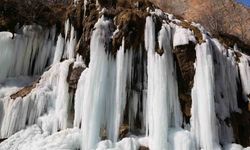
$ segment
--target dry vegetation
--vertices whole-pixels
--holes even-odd
[[[220,34],[224,34],[233,35],[238,37],[245,42],[250,43],[250,9],[242,5],[235,2],[235,0],[178,0],[175,1],[171,0],[152,0],[157,2],[158,6],[166,10],[167,11],[183,17],[188,20],[199,22],[209,30],[213,35],[217,36]]]
[[[65,12],[66,8],[66,6],[64,0],[59,0],[61,1],[55,0],[23,0],[1,0],[0,3],[0,30],[8,30],[14,32],[15,29],[17,24],[19,24],[19,27],[24,24],[38,24],[44,26],[51,26],[60,23],[64,17],[63,12]]]

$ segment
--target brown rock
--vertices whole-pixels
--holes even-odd
[[[191,90],[193,86],[193,82],[195,71],[194,67],[194,63],[196,58],[195,48],[195,44],[191,42],[187,45],[178,46],[173,50],[176,60],[177,64],[177,68],[178,88],[180,101],[181,107],[184,117],[185,118],[188,123],[191,116],[191,105],[192,101],[191,96]]]
[[[40,79],[40,78],[34,82],[30,85],[27,86],[23,88],[17,92],[13,94],[9,97],[11,97],[11,99],[15,99],[19,97],[23,98],[24,97],[28,95],[36,86]]]
[[[119,139],[123,139],[123,138],[127,137],[127,135],[129,131],[129,126],[127,125],[122,125],[119,130]]]
[[[237,93],[238,99],[238,106],[241,110],[243,112],[239,113],[232,113],[229,119],[231,125],[233,129],[234,137],[236,141],[235,142],[242,145],[244,147],[246,147],[250,145],[250,111],[248,110],[249,108],[249,102],[244,101],[242,88],[241,81],[239,81],[238,86],[238,95]]]
[[[73,64],[71,64],[69,69],[69,73],[67,79],[68,84],[69,82],[69,88],[75,90],[76,90],[78,81],[81,75],[81,73],[86,69],[82,67],[73,68]]]
[[[139,149],[140,150],[149,150],[149,148],[144,146],[140,146]]]
[[[29,1],[23,1],[21,2],[17,0],[1,0],[0,3],[0,31],[6,31],[15,32],[15,28],[18,23],[19,23],[20,28],[23,24],[38,24],[44,27],[44,28],[53,26],[53,25],[57,24],[60,29],[61,22],[64,22],[65,14],[67,5],[50,3],[42,3],[41,1],[37,0],[33,1],[36,5],[32,4],[34,3],[29,3]]]
[[[240,63],[238,62],[240,62],[240,58],[242,55],[242,54],[236,51],[234,51],[235,55],[235,58],[236,62]]]
[[[230,120],[231,122],[232,128],[233,126],[234,137],[236,141],[236,143],[238,143],[245,147],[249,146],[250,142],[250,128],[249,130],[250,122],[250,112],[245,110],[242,110],[242,113],[235,113],[231,114]]]
[[[248,44],[247,44],[239,38],[236,36],[230,34],[224,33],[218,33],[218,35],[214,35],[219,39],[220,42],[224,44],[225,47],[234,47],[235,44],[237,44],[237,47],[243,51],[241,52],[248,54],[246,55],[250,55],[250,45]],[[240,55],[236,54],[238,58],[239,56],[240,58]]]
[[[119,29],[119,32],[115,34],[112,43],[112,54],[115,54],[116,52],[122,44],[123,37],[125,40],[125,48],[128,49],[132,45],[133,48],[138,49],[143,42],[144,40],[144,28],[146,20],[146,16],[149,14],[140,10],[130,9],[124,9],[118,14],[115,21],[115,25],[117,25]]]
[[[98,0],[99,5],[101,5],[103,7],[115,7],[117,2],[117,0]]]
[[[5,139],[0,139],[0,143],[6,140],[8,138],[3,138]]]
[[[250,102],[248,102],[248,110],[250,113]]]
[[[90,59],[90,43],[91,35],[94,29],[94,26],[97,21],[99,18],[99,12],[98,12],[95,4],[93,3],[88,3],[86,7],[87,7],[86,13],[86,17],[84,18],[82,22],[83,28],[83,30],[82,30],[84,34],[82,34],[82,43],[83,41],[82,49],[79,49],[79,55],[80,53],[83,57],[87,66],[88,66]]]
[[[121,125],[119,131],[119,139],[123,139],[123,138],[127,137],[127,135],[129,132],[129,126],[127,125]],[[100,131],[100,136],[102,140],[108,139],[107,138],[107,130],[104,128],[103,127]]]

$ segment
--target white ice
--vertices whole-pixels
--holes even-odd
[[[196,40],[193,34],[190,30],[186,29],[183,28],[179,26],[175,26],[175,28],[173,38],[173,46],[175,47],[177,46],[189,44],[190,41],[194,43],[196,43]]]
[[[218,127],[215,113],[214,90],[214,66],[213,62],[212,49],[209,41],[196,46],[196,58],[197,56],[196,65],[196,71],[194,79],[194,86],[192,90],[192,102],[191,115],[192,113],[191,122],[191,131],[194,136],[196,140],[196,146],[197,150],[200,147],[205,150],[214,150],[221,149],[219,145],[218,131]]]
[[[168,130],[170,126],[177,127],[181,126],[181,116],[179,102],[178,97],[177,84],[175,70],[171,49],[170,38],[171,40],[170,26],[164,24],[159,34],[158,39],[160,48],[164,50],[164,54],[161,56],[155,52],[155,37],[156,39],[155,30],[155,26],[152,18],[147,16],[145,31],[145,41],[147,41],[146,46],[148,53],[148,80],[147,119],[148,128],[149,136],[149,149],[168,149]]]

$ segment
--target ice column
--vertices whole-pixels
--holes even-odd
[[[74,28],[72,24],[71,26],[70,23],[69,18],[65,23],[65,47],[64,51],[63,58],[67,58],[71,59],[75,57],[75,47],[77,42],[76,33],[76,32]]]
[[[196,139],[197,149],[201,148],[205,150],[215,150],[220,149],[218,138],[218,128],[216,122],[215,108],[214,97],[214,66],[213,61],[212,50],[211,45],[209,41],[196,46],[196,58],[197,56],[196,65],[196,71],[194,79],[194,86],[192,90],[192,106],[191,111],[192,115],[191,120],[191,131]]]
[[[14,52],[12,52],[13,48],[14,40],[11,39],[12,35],[11,33],[7,32],[0,32],[0,62],[1,66],[0,73],[0,82],[2,81],[8,76],[11,64],[11,62],[13,61],[12,57],[13,59]]]
[[[12,34],[8,32],[0,32],[0,63],[5,65],[1,68],[0,75],[2,80],[7,77],[13,77],[21,75],[28,75],[41,74],[47,66],[51,64],[54,54],[55,26],[49,30],[46,30],[43,34],[41,26],[24,26],[20,31],[21,34],[16,34],[12,40]]]
[[[59,63],[62,57],[64,48],[64,39],[61,34],[58,36],[58,37],[56,46],[55,51],[53,63]]]
[[[82,73],[78,82],[78,83],[75,95],[75,102],[74,106],[75,110],[74,123],[74,127],[76,127],[80,128],[82,117],[82,112],[83,106],[82,101],[85,93],[84,89],[87,78],[88,71],[88,67],[87,69],[85,69]]]
[[[160,149],[164,150],[168,149],[168,130],[170,126],[176,127],[180,126],[181,120],[180,108],[178,99],[177,88],[176,76],[175,71],[171,49],[170,40],[171,36],[170,31],[170,27],[167,25],[163,25],[158,37],[159,43],[159,47],[165,51],[162,56],[155,52],[155,26],[152,17],[147,17],[146,23],[145,34],[145,38],[146,48],[148,52],[148,86],[147,113],[149,136],[149,145],[150,149]]]
[[[57,132],[59,128],[60,129],[66,129],[67,127],[68,112],[69,98],[70,100],[69,91],[69,86],[67,80],[69,69],[70,64],[74,62],[70,60],[65,60],[60,66],[60,73],[59,77],[57,93],[57,97],[55,103],[55,115],[54,132]]]
[[[214,65],[215,95],[216,105],[217,103],[215,111],[218,113],[218,117],[222,120],[224,120],[228,117],[230,117],[230,113],[233,112],[240,112],[237,101],[237,94],[238,88],[237,90],[238,71],[237,63],[234,58],[234,53],[233,51],[229,49],[229,50],[225,49],[217,40],[212,40],[213,48],[213,53],[214,59],[216,62]]]
[[[77,114],[82,112],[82,119],[83,141],[84,141],[83,150],[87,149],[96,148],[96,144],[100,141],[101,136],[106,136],[115,143],[118,139],[119,133],[119,128],[123,118],[122,117],[125,109],[127,96],[127,92],[126,90],[127,84],[131,79],[132,55],[132,51],[130,50],[125,51],[125,44],[123,39],[122,45],[117,52],[116,56],[113,56],[107,52],[110,39],[114,31],[110,30],[110,22],[101,17],[95,26],[96,29],[93,33],[91,40],[91,52],[89,68],[83,72],[78,86],[80,88],[77,92],[76,99],[76,103],[82,105],[82,110],[76,106],[77,110],[75,117],[75,126],[79,126],[81,115]],[[85,77],[85,82],[81,79]],[[81,103],[81,98],[83,100]]]
[[[109,26],[110,22],[102,18],[98,20],[95,26],[95,30],[92,35],[90,49],[91,47],[90,62],[88,72],[86,76],[86,80],[84,84],[84,91],[85,93],[83,97],[82,129],[83,131],[83,142],[82,149],[87,150],[95,148],[100,139],[100,133],[105,124],[110,123],[108,119],[114,117],[109,114],[114,111],[114,107],[115,83],[116,76],[115,63],[113,57],[109,56],[106,52],[106,47],[108,44],[111,34]]]
[[[250,74],[250,67],[249,63],[250,61],[250,57],[244,54],[242,54],[241,58],[240,56],[240,61],[239,65],[240,75],[243,91],[244,100],[246,101],[250,101]]]
[[[118,138],[120,123],[122,122],[122,118],[125,109],[126,103],[127,93],[126,89],[127,85],[131,80],[132,60],[132,50],[127,50],[125,53],[125,44],[124,39],[121,47],[117,53],[116,62],[116,85],[115,102],[114,121],[114,127],[110,126],[109,132],[110,130],[111,132],[112,133],[108,133],[111,135],[110,140],[111,138],[115,143]]]

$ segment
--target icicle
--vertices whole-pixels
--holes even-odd
[[[95,148],[96,145],[100,139],[99,134],[102,129],[106,127],[106,132],[109,139],[116,143],[119,135],[119,129],[123,114],[126,104],[126,85],[131,77],[130,73],[132,62],[132,51],[127,51],[125,54],[124,45],[124,40],[121,47],[117,53],[116,61],[110,56],[106,53],[105,48],[111,34],[107,28],[109,27],[109,22],[101,18],[96,25],[96,30],[95,30],[91,39],[91,59],[89,67],[84,84],[80,86],[84,86],[83,105],[82,127],[84,134],[84,142],[83,149]],[[79,115],[76,115],[76,126],[80,125],[79,124]],[[109,88],[105,87],[109,86]]]
[[[116,142],[116,141],[118,138],[120,123],[122,122],[122,118],[124,110],[125,110],[127,94],[126,91],[126,86],[129,81],[131,81],[131,75],[129,75],[132,65],[132,50],[127,50],[125,54],[125,42],[123,38],[122,46],[117,53],[116,64],[116,87],[115,100],[116,106],[115,104],[114,121],[114,127],[112,127],[108,130],[114,132],[109,134],[113,135],[111,137],[112,141]]]
[[[54,127],[53,131],[56,132],[60,129],[65,129],[67,128],[68,110],[70,96],[69,95],[69,86],[67,82],[68,73],[69,69],[69,65],[74,62],[71,60],[66,60],[68,61],[64,61],[60,66],[60,73],[58,87],[57,96],[55,104],[55,113],[56,117],[55,120]]]
[[[88,0],[84,0],[84,19],[86,15],[86,9],[87,9],[86,5],[87,7]]]
[[[4,80],[9,74],[10,69],[13,58],[12,60],[14,54],[13,53],[13,49],[14,41],[11,39],[12,35],[11,33],[7,32],[0,32],[0,62],[1,66],[0,73],[0,82]]]
[[[115,87],[115,61],[105,53],[105,48],[111,34],[109,27],[110,22],[105,20],[103,18],[99,19],[95,26],[96,29],[93,33],[91,38],[90,51],[91,52],[90,59],[89,69],[87,74],[86,81],[84,88],[85,92],[83,99],[83,108],[82,123],[83,137],[83,141],[82,150],[88,150],[96,147],[97,144],[100,140],[100,135],[101,129],[105,123],[111,123],[106,126],[110,126],[112,122],[106,117],[113,118],[114,106],[113,108],[114,103]]]
[[[86,68],[85,61],[84,63],[83,59],[81,55],[77,54],[76,59],[74,63],[74,64],[73,68],[81,67]]]
[[[70,24],[68,19],[65,23],[65,32],[68,32],[66,33],[65,34],[65,46],[63,56],[63,58],[70,59],[76,58],[75,57],[75,49],[77,42],[76,36],[76,32],[73,26],[72,24],[71,27],[72,28],[70,28]],[[70,35],[68,34],[69,30],[69,27],[70,29]]]
[[[35,62],[34,65],[34,74],[41,74],[43,72],[45,67],[49,64],[54,63],[50,60],[53,60],[54,52],[54,45],[55,31],[55,27],[46,32],[43,40],[43,44],[39,50],[37,54],[40,57],[37,57]],[[32,73],[32,65],[30,65],[30,71],[28,72]],[[35,61],[35,57],[33,57],[32,59],[31,57],[31,64],[34,59]],[[31,48],[34,50],[35,50],[35,48]],[[34,52],[35,51],[31,52],[34,53]],[[37,36],[39,36],[38,34]],[[35,54],[33,55],[35,56]]]
[[[0,134],[0,138],[5,138],[24,128],[27,125],[32,125],[37,122],[42,128],[44,132],[51,133],[53,129],[58,130],[54,128],[64,128],[67,124],[67,113],[68,107],[67,103],[68,87],[66,79],[68,75],[68,71],[69,65],[72,61],[68,60],[60,64],[60,63],[55,64],[49,71],[45,72],[33,90],[24,97],[23,98],[19,97],[14,100],[10,99],[9,95],[3,98],[0,98],[1,103],[3,103],[3,112],[0,116],[0,120],[2,120],[0,125],[1,129]]]
[[[196,46],[196,55],[197,59],[196,64],[196,71],[194,81],[194,86],[192,90],[192,106],[191,111],[192,115],[191,120],[191,131],[194,135],[196,139],[197,149],[200,147],[206,150],[214,150],[221,149],[219,145],[218,136],[218,128],[216,124],[215,108],[214,97],[214,68],[212,52],[211,46],[209,42],[208,42]]]
[[[11,39],[12,35],[11,33],[1,32],[0,37],[1,37],[0,42],[1,63],[6,65],[0,71],[1,80],[7,77],[15,77],[21,75],[28,75],[41,74],[47,66],[51,64],[51,61],[54,55],[54,50],[55,26],[51,30],[47,30],[41,34],[42,28],[38,26],[25,26],[20,30],[24,33],[15,35],[14,39]]]
[[[88,67],[87,69],[85,69],[82,73],[78,82],[77,89],[75,95],[75,106],[74,104],[75,112],[74,123],[74,127],[79,127],[80,129],[80,126],[82,118],[82,114],[83,114],[82,110],[83,104],[82,105],[83,100],[82,100],[85,94],[85,89],[84,89],[87,78],[88,71]]]
[[[56,46],[55,53],[54,57],[53,64],[55,63],[59,63],[62,57],[64,48],[64,39],[61,34],[58,36],[58,38]]]
[[[170,27],[166,26],[162,28],[159,34],[159,42],[160,48],[164,49],[164,54],[161,56],[155,52],[155,27],[153,21],[151,17],[147,17],[146,26],[146,37],[145,41],[148,41],[148,45],[146,46],[148,53],[148,99],[147,110],[149,130],[149,139],[150,137],[149,145],[150,149],[168,149],[168,129],[171,125],[176,127],[180,126],[181,121],[181,117],[178,99],[177,90],[177,85],[174,66],[173,61],[171,50],[170,40],[171,36],[170,31]]]
[[[71,31],[69,43],[67,43],[68,45],[67,44],[68,52],[68,57],[69,59],[73,59],[75,56],[75,51],[74,53],[75,49],[76,43],[75,31],[73,25],[71,27]]]
[[[68,38],[68,34],[70,27],[70,23],[68,18],[66,22],[65,20],[65,40],[66,42]]]
[[[238,107],[238,99],[237,97],[238,87],[237,83],[239,79],[238,74],[238,70],[237,63],[234,58],[234,53],[233,51],[229,49],[230,50],[225,49],[219,42],[218,40],[214,39],[211,42],[213,50],[214,67],[214,71],[215,97],[215,113],[219,120],[219,135],[220,143],[224,144],[234,142],[234,137],[231,125],[225,122],[224,120],[225,120],[231,116],[231,113],[236,112],[240,113],[241,111]]]
[[[239,68],[241,81],[242,85],[243,91],[244,100],[246,101],[250,101],[249,94],[250,96],[250,66],[249,64],[250,60],[249,56],[247,56],[243,54],[242,55],[240,58],[240,63],[238,64]]]

